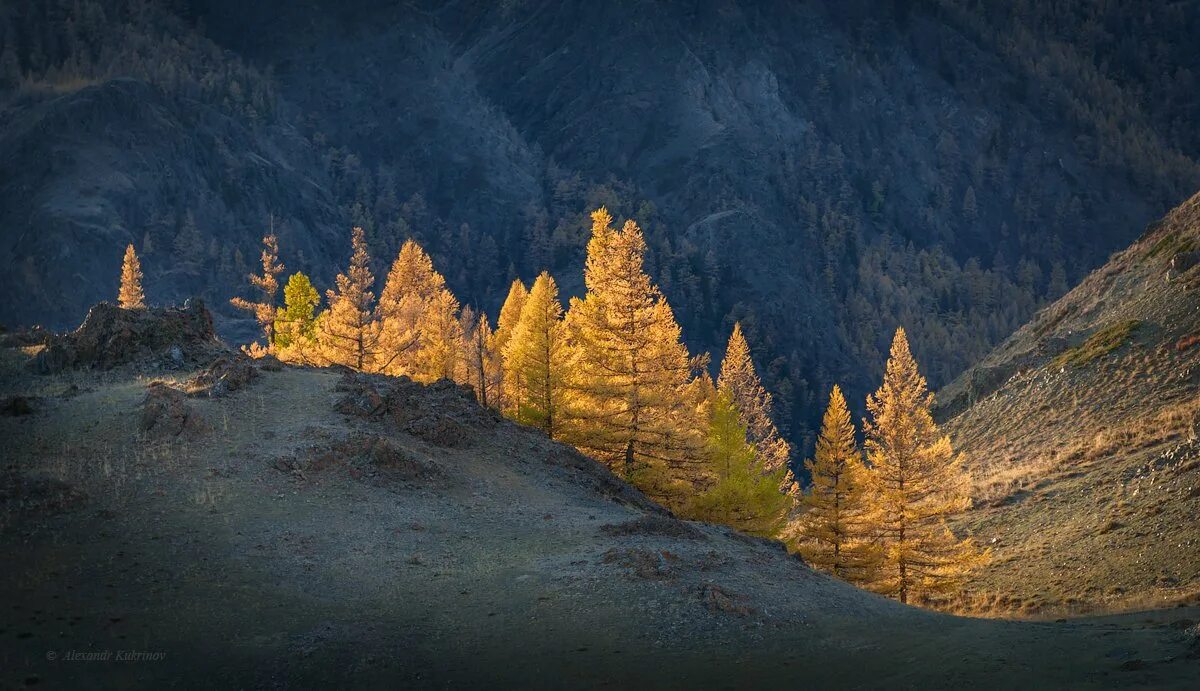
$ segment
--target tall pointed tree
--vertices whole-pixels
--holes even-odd
[[[277,276],[286,268],[278,259],[278,242],[275,234],[271,233],[262,238],[263,248],[261,256],[262,275],[252,274],[248,276],[251,285],[259,291],[259,301],[252,302],[239,297],[232,298],[230,302],[236,308],[252,312],[261,328],[267,345],[272,345],[274,337],[274,324],[277,310],[275,302],[279,287]]]
[[[603,207],[592,214],[593,233],[588,245],[585,269],[586,297],[572,300],[567,322],[573,346],[571,380],[573,407],[567,438],[576,446],[657,497],[665,499],[675,491],[689,491],[689,477],[699,472],[704,460],[703,423],[690,387],[692,377],[688,353],[682,342],[680,329],[668,304],[642,268],[646,247],[641,229],[630,219],[619,231],[613,228],[611,215]]]
[[[463,335],[459,317],[459,302],[448,290],[444,288],[434,293],[425,305],[417,325],[419,339],[411,376],[422,383],[429,383],[443,378],[461,382],[464,378],[462,358],[463,350]]]
[[[565,328],[562,319],[563,311],[559,298],[557,285],[548,272],[543,271],[536,279],[521,310],[520,318],[504,351],[505,368],[524,384],[525,395],[517,411],[516,420],[540,428],[552,439],[561,435],[563,406],[565,391],[564,379],[569,357]]]
[[[118,300],[120,307],[127,309],[141,309],[145,307],[145,300],[142,285],[142,272],[139,260],[132,244],[129,244],[124,254]]]
[[[494,336],[493,348],[499,353],[503,353],[520,318],[521,311],[528,296],[528,292],[524,284],[518,279],[514,279],[500,312]],[[505,371],[502,374],[502,386],[498,402],[500,410],[511,417],[516,416],[524,386],[518,373]]]
[[[467,383],[473,387],[480,403],[485,406],[496,407],[498,400],[497,392],[500,385],[501,369],[501,355],[494,350],[495,338],[486,313],[481,312],[477,313],[469,305],[460,312],[460,321],[462,325],[464,345],[464,359]]]
[[[363,229],[355,226],[351,234],[352,256],[346,273],[338,275],[335,280],[336,288],[326,293],[329,307],[320,320],[318,336],[323,356],[331,363],[340,364],[361,370],[371,369],[378,350],[378,325],[374,316],[374,277],[369,268],[370,259]]]
[[[747,429],[740,418],[729,391],[719,391],[712,403],[708,431],[708,471],[714,479],[708,487],[689,501],[687,512],[690,517],[727,524],[745,533],[766,537],[775,537],[783,526],[786,513],[792,503],[790,498],[777,490],[786,473],[786,469],[767,470],[747,438]]]
[[[904,602],[926,599],[956,591],[969,571],[985,559],[968,539],[958,539],[947,528],[944,518],[967,507],[969,500],[965,490],[965,478],[948,437],[941,435],[930,413],[934,398],[911,353],[903,328],[896,332],[882,386],[866,401],[870,417],[865,423],[866,449],[876,491],[876,534],[883,549],[881,563],[868,587]]]
[[[747,428],[750,441],[755,447],[766,468],[771,469],[786,468],[791,451],[790,446],[781,436],[772,419],[773,398],[762,385],[753,365],[749,348],[739,323],[735,323],[728,342],[717,384],[719,390],[729,392],[739,413],[740,419]]]
[[[871,582],[879,559],[879,551],[874,540],[874,519],[870,478],[855,438],[855,429],[844,397],[839,387],[834,385],[816,446],[815,458],[804,461],[812,480],[811,491],[800,498],[803,511],[795,526],[798,551],[809,564],[854,583]]]
[[[378,368],[385,373],[415,376],[423,367],[419,362],[421,355],[420,323],[436,296],[447,291],[444,277],[434,269],[432,260],[419,244],[410,239],[403,244],[386,277],[378,308],[380,328]]]

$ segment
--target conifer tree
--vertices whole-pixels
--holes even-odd
[[[447,320],[451,315],[445,310],[453,303],[452,315],[457,318],[458,303],[446,287],[444,277],[434,269],[432,260],[419,244],[409,238],[402,246],[388,273],[379,301],[380,341],[379,370],[389,374],[405,375],[424,380],[433,381],[448,370],[444,353],[436,356],[441,358],[434,364],[427,359],[445,345],[444,339],[454,331]],[[433,331],[428,338],[444,340],[424,345],[421,329],[423,321]],[[435,314],[427,314],[432,309],[441,311]]]
[[[261,255],[262,275],[248,275],[251,285],[259,290],[259,302],[252,302],[239,297],[232,298],[230,302],[236,308],[252,312],[261,328],[267,345],[272,345],[274,337],[274,325],[277,309],[275,303],[278,287],[277,276],[286,268],[278,260],[278,242],[275,234],[271,233],[263,237],[263,250]]]
[[[494,337],[493,349],[498,353],[503,353],[520,318],[521,311],[528,296],[528,292],[524,284],[518,279],[514,279],[500,312]],[[502,385],[497,403],[500,410],[511,417],[515,418],[524,386],[518,374],[502,371]]]
[[[464,380],[462,367],[463,335],[459,318],[459,302],[446,288],[436,292],[425,305],[417,325],[418,333],[418,344],[413,365],[412,378],[423,383],[429,383],[443,378],[460,382]]]
[[[855,429],[841,389],[834,385],[816,446],[815,458],[804,461],[812,480],[812,489],[799,500],[803,511],[795,527],[798,551],[809,564],[851,582],[864,583],[872,579],[879,555],[873,532],[875,516],[872,512],[872,500],[870,478],[855,438]]]
[[[518,408],[516,418],[519,422],[540,428],[552,439],[561,435],[564,391],[564,377],[569,355],[557,285],[548,272],[543,271],[535,281],[522,308],[519,320],[504,351],[505,369],[523,384],[525,395]]]
[[[279,351],[280,358],[308,363],[312,348],[316,339],[316,310],[320,301],[319,294],[305,274],[298,272],[291,275],[284,289],[284,307],[278,309],[275,321],[275,333],[274,344]]]
[[[786,473],[786,469],[767,470],[759,459],[754,448],[747,440],[747,430],[728,391],[719,391],[712,405],[708,436],[708,471],[715,479],[711,486],[691,500],[688,510],[690,516],[697,519],[723,523],[746,533],[766,537],[774,537],[783,526],[785,515],[791,504],[791,499],[777,490]]]
[[[500,354],[495,351],[495,338],[486,313],[480,312],[476,315],[475,311],[468,306],[462,309],[460,320],[464,334],[464,354],[467,382],[474,388],[480,403],[485,406],[496,407],[498,400],[497,394],[500,383],[502,365]]]
[[[749,438],[766,467],[771,470],[787,467],[791,451],[790,446],[781,436],[772,420],[772,396],[763,387],[752,362],[749,348],[739,323],[735,323],[728,342],[717,384],[718,389],[729,392],[741,419],[748,429]]]
[[[174,239],[173,248],[177,265],[187,272],[195,274],[200,268],[205,250],[203,240],[193,214],[189,209],[182,220],[180,229]]]
[[[871,465],[877,515],[875,532],[883,551],[881,562],[868,587],[904,602],[950,593],[960,586],[966,574],[988,556],[977,551],[970,539],[958,540],[945,525],[945,517],[964,508],[969,504],[959,460],[953,453],[949,438],[940,434],[930,412],[934,399],[910,352],[904,329],[897,330],[881,388],[867,399],[869,418],[865,423],[867,457]]]
[[[145,299],[141,283],[142,279],[142,272],[139,260],[132,244],[129,244],[124,254],[118,300],[120,307],[127,309],[140,309],[145,308]]]
[[[573,347],[570,380],[572,404],[571,425],[563,431],[570,442],[658,498],[667,499],[672,492],[688,491],[689,475],[695,475],[704,462],[704,422],[700,417],[693,391],[689,357],[671,309],[642,268],[646,247],[642,232],[631,219],[619,231],[613,228],[611,215],[603,207],[592,214],[593,234],[588,246],[585,270],[586,297],[572,300],[566,322]]]
[[[372,289],[374,278],[369,267],[370,260],[362,227],[354,227],[351,236],[353,252],[347,272],[335,278],[336,289],[327,291],[328,309],[319,321],[318,338],[322,354],[328,362],[363,370],[372,369],[378,346],[378,324],[374,318],[374,296]]]

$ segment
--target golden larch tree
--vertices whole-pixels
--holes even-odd
[[[584,299],[573,299],[566,319],[572,347],[570,426],[563,431],[571,443],[661,500],[677,492],[690,493],[690,477],[704,467],[704,420],[700,417],[692,381],[691,362],[670,306],[642,268],[646,247],[641,229],[630,219],[619,231],[613,228],[610,214],[603,207],[592,214],[593,228],[587,250]]]
[[[816,445],[815,458],[804,461],[812,482],[810,491],[800,498],[802,513],[792,528],[797,550],[809,564],[853,583],[867,583],[873,579],[880,554],[875,539],[873,501],[871,479],[855,437],[856,431],[844,397],[839,387],[834,385]]]
[[[417,324],[418,341],[411,373],[412,378],[423,383],[429,383],[441,379],[449,379],[459,382],[465,381],[465,374],[463,333],[459,319],[459,301],[445,288],[436,292],[425,304]]]
[[[518,279],[514,279],[500,311],[494,336],[493,348],[499,353],[503,353],[520,318],[521,311],[528,296],[528,288]],[[515,417],[520,403],[523,386],[518,373],[503,372],[498,407],[508,416]]]
[[[145,309],[145,299],[142,287],[142,272],[139,260],[132,244],[129,244],[124,254],[118,298],[119,306],[126,309]]]
[[[329,363],[340,364],[360,370],[371,370],[378,350],[379,328],[375,318],[373,285],[374,277],[369,267],[370,260],[363,230],[359,227],[354,227],[351,234],[352,254],[347,272],[337,275],[335,282],[336,288],[327,292],[328,308],[319,320],[318,337],[322,355]]]
[[[543,271],[535,280],[521,311],[520,317],[504,350],[504,366],[523,386],[524,394],[516,414],[517,421],[542,429],[551,439],[561,436],[563,405],[565,390],[564,379],[569,357],[562,307],[556,283],[549,273]]]
[[[480,312],[476,313],[470,306],[465,306],[460,313],[460,321],[463,332],[465,373],[467,382],[474,388],[477,398],[483,406],[497,407],[502,365],[501,355],[494,350],[495,337],[486,313]]]
[[[718,390],[729,392],[742,422],[747,428],[749,437],[765,467],[770,470],[787,467],[791,451],[790,446],[782,437],[772,419],[773,398],[762,385],[752,362],[750,350],[739,323],[735,323],[727,345],[717,383]]]
[[[866,449],[875,489],[875,532],[883,554],[868,588],[906,602],[950,594],[960,587],[966,575],[988,556],[979,553],[970,539],[957,539],[945,525],[946,517],[969,506],[964,473],[947,437],[941,435],[930,414],[934,398],[911,353],[903,328],[897,330],[881,388],[866,400],[870,418],[865,421]]]
[[[388,273],[379,299],[378,312],[380,327],[378,369],[387,374],[417,376],[419,370],[429,371],[430,367],[422,364],[420,325],[435,299],[445,302],[440,293],[448,293],[443,276],[435,270],[431,258],[415,241],[408,239],[402,246]]]
[[[253,313],[263,333],[267,347],[273,346],[274,336],[274,324],[277,313],[275,302],[279,287],[277,276],[283,272],[285,267],[278,259],[278,242],[275,234],[271,233],[262,238],[263,247],[261,258],[262,275],[249,274],[248,278],[251,284],[259,293],[259,300],[255,303],[237,296],[229,301],[234,307]]]

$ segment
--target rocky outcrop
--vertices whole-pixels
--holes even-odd
[[[337,387],[343,394],[336,405],[337,410],[345,414],[371,419],[390,419],[399,429],[436,446],[445,447],[464,447],[472,444],[478,432],[495,427],[499,420],[499,414],[478,404],[471,389],[448,380],[441,380],[425,386],[404,377],[394,378],[347,372]]]
[[[72,332],[52,337],[48,346],[31,361],[30,366],[38,373],[46,374],[72,369],[84,368],[105,370],[129,363],[140,362],[172,369],[199,364],[229,350],[217,338],[214,331],[212,316],[202,301],[192,298],[181,307],[138,309],[125,309],[106,302],[94,305],[79,328]]]
[[[188,383],[188,393],[192,396],[220,397],[244,388],[260,376],[260,363],[252,358],[242,355],[221,356]],[[272,367],[279,362],[271,357],[267,367]]]
[[[141,407],[140,429],[150,438],[158,440],[166,440],[182,437],[195,437],[207,431],[208,427],[203,418],[191,409],[183,392],[162,382],[153,382],[149,386]]]

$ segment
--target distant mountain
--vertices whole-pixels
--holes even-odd
[[[629,2],[617,9],[585,1],[408,3],[354,0],[270,4],[206,0],[15,0],[0,9],[0,241],[1,289],[0,322],[72,325],[91,302],[114,293],[122,246],[132,241],[143,251],[149,299],[164,302],[201,292],[216,306],[243,287],[264,229],[277,229],[288,270],[306,270],[324,287],[345,259],[348,226],[364,225],[381,270],[409,235],[424,243],[460,298],[494,312],[510,279],[550,267],[568,292],[579,292],[586,212],[601,204],[646,226],[653,272],[674,306],[692,350],[717,349],[740,318],[791,435],[803,449],[828,386],[840,381],[857,401],[876,383],[892,328],[903,323],[933,384],[946,383],[1132,237],[1131,232],[1200,184],[1193,116],[1196,112],[1194,18],[1174,4],[1121,10],[1073,0],[1012,12],[953,0],[823,3],[767,2]],[[1123,25],[1157,42],[1127,42]]]
[[[977,505],[963,520],[983,542],[991,540],[995,558],[975,587],[997,597],[984,605],[1033,611],[1155,606],[1200,601],[1200,528],[1194,519],[1200,502],[1200,193],[1151,226],[1144,235],[940,392],[945,428],[975,474]]]

